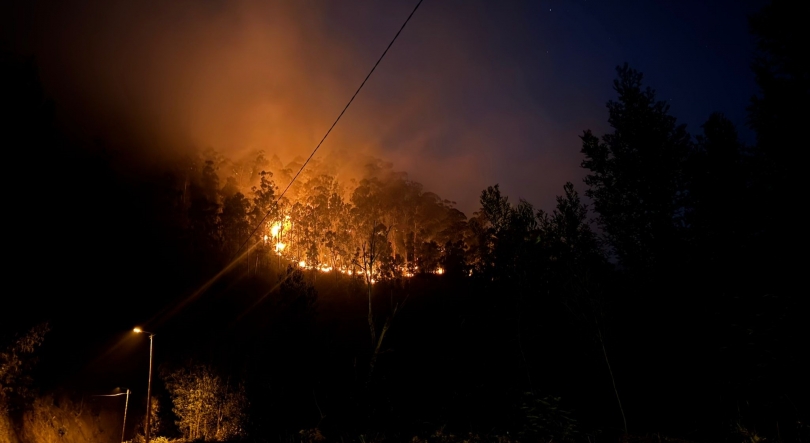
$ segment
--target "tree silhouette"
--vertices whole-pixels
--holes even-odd
[[[615,131],[598,138],[588,129],[582,137],[582,153],[586,156],[581,165],[590,171],[585,180],[589,187],[585,194],[593,200],[599,223],[621,264],[629,269],[639,271],[659,266],[678,243],[683,225],[685,188],[684,165],[691,145],[690,138],[683,125],[677,125],[675,118],[669,114],[669,107],[665,102],[655,100],[655,91],[648,87],[642,88],[642,74],[626,65],[617,68],[618,77],[614,82],[614,89],[618,94],[618,101],[608,101],[609,122]]]

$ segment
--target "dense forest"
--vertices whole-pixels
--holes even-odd
[[[144,441],[144,417],[151,413],[152,441],[428,441],[432,442],[491,441],[810,441],[807,297],[803,292],[800,147],[807,144],[801,130],[808,117],[810,78],[797,7],[775,1],[750,20],[759,51],[752,65],[760,91],[747,109],[756,142],[743,144],[733,123],[719,113],[710,115],[697,134],[688,132],[633,67],[619,65],[608,109],[610,132],[580,134],[584,184],[560,183],[556,207],[543,209],[507,198],[496,183],[481,192],[479,210],[468,215],[381,159],[368,158],[363,169],[347,175],[337,162],[280,158],[271,147],[236,159],[214,149],[194,149],[156,161],[140,158],[101,140],[86,141],[60,125],[31,60],[2,55],[7,256],[0,331],[0,443]],[[147,407],[145,390],[149,340],[128,331],[137,324],[154,333],[153,402]],[[129,389],[127,421],[122,424],[123,390]]]

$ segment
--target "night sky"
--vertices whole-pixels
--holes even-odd
[[[0,16],[0,140],[5,141],[5,304],[0,304],[0,349],[36,324],[47,323],[51,330],[16,386],[32,385],[41,395],[66,391],[88,396],[126,386],[136,395],[132,417],[145,413],[149,340],[132,327],[154,331],[157,386],[166,418],[172,370],[203,361],[242,384],[251,402],[251,436],[297,440],[301,429],[322,429],[331,439],[391,427],[409,437],[449,429],[499,436],[538,425],[535,405],[554,407],[538,394],[560,397],[581,418],[582,437],[677,436],[696,441],[790,441],[790,434],[809,436],[805,300],[794,289],[804,274],[796,254],[804,220],[792,215],[804,183],[795,151],[803,146],[808,99],[804,26],[792,3],[761,0],[558,0],[544,1],[424,0],[285,199],[279,193],[324,136],[419,1],[68,0],[1,3]],[[693,137],[680,136],[635,87],[635,71]],[[613,134],[606,103],[616,98],[617,67],[624,65],[625,100],[610,110],[618,136],[599,143],[586,135],[585,170],[582,134]],[[22,412],[32,398],[17,388],[16,400],[0,391],[0,420],[7,402]],[[758,83],[750,68],[759,54]],[[698,139],[709,116],[708,137]]]
[[[694,135],[711,112],[723,112],[736,123],[744,140],[753,142],[753,135],[745,127],[745,107],[756,89],[749,67],[754,49],[745,18],[763,5],[764,1],[559,1],[499,2],[426,0],[316,157],[329,161],[369,154],[382,158],[444,198],[455,201],[468,216],[476,209],[480,190],[497,182],[512,199],[523,198],[542,208],[549,208],[565,181],[572,181],[583,191],[579,134],[589,128],[600,134],[608,130],[605,102],[614,97],[612,86],[616,66],[625,62],[645,74],[646,83],[671,104],[671,111]],[[280,153],[283,160],[310,153],[412,9],[416,2],[225,2],[208,0],[169,2],[45,2],[4,6],[4,49],[35,56],[48,95],[55,99],[61,123],[75,134],[129,147],[148,157],[187,149],[212,147],[236,158],[258,149]]]

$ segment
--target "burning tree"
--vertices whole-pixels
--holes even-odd
[[[422,185],[409,179],[406,174],[393,171],[390,164],[372,160],[367,167],[366,174],[360,181],[349,180],[347,187],[327,167],[316,162],[310,165],[282,197],[278,183],[286,183],[300,164],[293,162],[284,166],[276,156],[268,162],[263,152],[257,153],[255,160],[232,163],[209,151],[181,167],[186,178],[177,193],[182,196],[182,212],[177,215],[189,241],[191,257],[218,255],[228,262],[241,253],[251,273],[282,272],[286,264],[292,263],[305,270],[356,276],[362,267],[360,258],[364,244],[368,247],[368,235],[380,226],[385,226],[387,240],[378,245],[372,269],[362,269],[373,274],[375,281],[406,278],[422,273],[443,273],[448,244],[463,242],[468,228],[466,216],[455,208],[453,203],[423,189]]]

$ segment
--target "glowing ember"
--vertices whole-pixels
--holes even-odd
[[[276,242],[275,248],[276,252],[282,252],[286,246],[284,243],[280,242],[278,242],[277,244]]]
[[[435,273],[440,275],[445,273],[443,272],[445,272],[443,268],[438,268],[435,272]]]
[[[277,237],[279,232],[281,228],[281,223],[277,223],[279,222],[275,223],[271,226],[271,236],[273,237]]]
[[[266,243],[268,241],[268,237],[266,234],[264,237],[264,242]]]
[[[299,262],[299,266],[302,268],[306,268],[307,265],[305,261],[304,262],[303,260]]]

